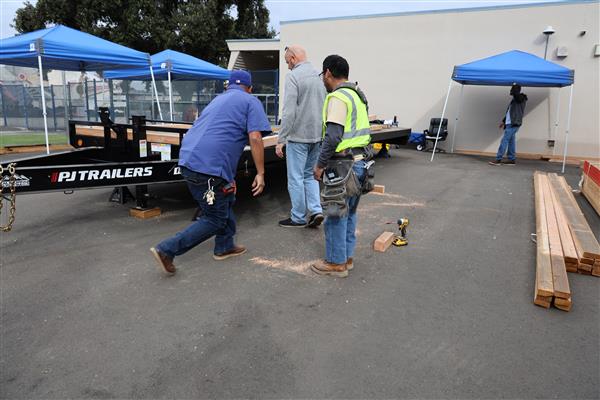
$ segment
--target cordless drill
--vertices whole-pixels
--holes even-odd
[[[396,235],[392,243],[395,246],[405,246],[409,243],[406,237],[407,235],[407,228],[409,225],[409,219],[407,218],[400,218],[397,222],[401,235]]]

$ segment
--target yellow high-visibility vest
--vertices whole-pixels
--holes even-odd
[[[325,137],[327,117],[328,102],[334,97],[344,102],[347,108],[347,112],[342,139],[336,149],[337,153],[349,148],[358,148],[367,146],[371,140],[369,119],[366,105],[355,91],[349,88],[342,87],[328,94],[325,100],[323,108],[323,138]]]

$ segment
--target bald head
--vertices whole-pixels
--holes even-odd
[[[293,69],[298,63],[306,61],[307,57],[306,54],[306,50],[302,46],[296,45],[293,45],[286,47],[284,57],[289,69]]]

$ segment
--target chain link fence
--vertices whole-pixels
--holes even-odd
[[[150,119],[161,119],[154,96],[150,81],[99,80],[84,80],[80,82],[71,82],[65,85],[51,85],[44,88],[49,131],[66,133],[66,128],[69,120],[98,121],[98,107],[108,107],[115,122],[128,123],[132,115],[143,115]],[[21,131],[28,132],[43,132],[44,128],[40,87],[20,84],[0,84],[0,125],[2,131],[17,134]],[[173,115],[171,119],[170,110],[168,81],[157,81],[157,91],[163,119],[168,120],[192,122],[214,97],[223,92],[224,85],[222,81],[207,80],[209,81],[172,81]],[[253,79],[253,93],[262,103],[271,123],[275,124],[278,120],[279,96],[278,69],[267,71],[251,71]]]

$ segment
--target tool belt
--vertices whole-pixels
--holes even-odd
[[[355,161],[354,156],[350,154],[343,158],[336,157],[328,161],[323,174],[323,190],[321,190],[321,205],[324,214],[328,217],[345,217],[348,213],[348,207],[346,200],[351,197],[359,196],[363,191],[363,186],[354,172],[353,166]]]

